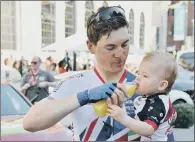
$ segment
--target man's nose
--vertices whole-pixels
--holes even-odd
[[[120,58],[124,57],[124,51],[123,50],[119,48],[120,49],[116,50],[115,55],[115,57]]]

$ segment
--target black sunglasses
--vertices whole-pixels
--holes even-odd
[[[125,18],[125,13],[124,9],[119,6],[114,6],[112,7],[108,7],[104,9],[99,11],[99,12],[95,14],[94,18],[92,18],[88,25],[88,27],[94,22],[98,22],[111,19],[113,17],[120,16]]]
[[[31,64],[35,64],[36,66],[37,62],[31,62]]]

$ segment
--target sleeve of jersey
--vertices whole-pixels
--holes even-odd
[[[145,122],[152,126],[156,131],[158,127],[165,116],[166,112],[165,106],[164,106],[163,102],[161,102],[160,100],[155,102],[151,104],[150,105],[148,109],[147,109],[145,113],[146,113],[147,116],[145,120],[143,121]]]
[[[64,97],[70,95],[74,95],[72,94],[76,93],[74,88],[75,84],[76,84],[74,80],[64,79],[66,80],[63,80],[59,81],[57,86],[53,89],[48,97],[42,100],[43,101],[53,100],[56,99],[60,99]]]

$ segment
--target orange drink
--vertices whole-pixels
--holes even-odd
[[[136,88],[136,85],[134,84],[128,84],[124,85],[127,87],[128,92],[128,96],[131,97],[132,97],[135,92]]]

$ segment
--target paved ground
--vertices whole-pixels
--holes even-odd
[[[194,141],[194,126],[193,126],[188,129],[183,129],[173,128],[174,133],[175,137],[175,141]]]

